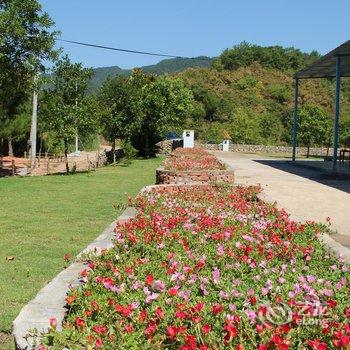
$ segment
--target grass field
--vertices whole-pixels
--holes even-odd
[[[11,331],[11,323],[22,307],[26,303],[52,278],[65,267],[64,254],[70,254],[74,257],[78,253],[100,233],[111,222],[117,217],[127,203],[127,194],[135,195],[143,185],[153,184],[155,180],[155,169],[160,164],[161,159],[137,160],[128,167],[119,166],[102,168],[95,172],[87,174],[79,174],[67,176],[55,176],[0,179],[0,316],[0,349],[6,349],[10,348],[9,340],[6,334]]]

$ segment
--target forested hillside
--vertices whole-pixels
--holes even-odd
[[[266,144],[290,144],[291,136],[291,127],[294,93],[294,87],[293,74],[298,70],[315,61],[319,56],[315,51],[308,55],[296,49],[284,49],[280,47],[274,47],[266,48],[243,43],[230,50],[225,50],[219,58],[215,60],[211,68],[201,69],[189,69],[177,74],[192,91],[196,102],[196,106],[192,115],[186,122],[188,127],[192,127],[199,132],[199,137],[206,141],[219,141],[229,136],[235,143]],[[334,82],[330,80],[303,80],[301,84],[300,99],[300,113],[301,123],[299,133],[299,143],[308,146],[330,144],[332,139],[332,125],[334,98]],[[350,124],[350,113],[349,82],[344,80],[343,85],[341,125],[341,144],[348,143]]]

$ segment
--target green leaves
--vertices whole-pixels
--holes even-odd
[[[312,63],[320,57],[318,53],[314,51],[309,54],[304,53],[297,49],[293,48],[284,48],[280,46],[274,46],[264,47],[257,45],[253,45],[246,42],[242,42],[231,49],[226,49],[220,56],[214,64],[214,67],[218,68],[221,67],[225,69],[234,70],[240,67],[245,67],[250,65],[256,61],[265,67],[277,69],[285,71],[295,71],[307,65]]]
[[[40,3],[36,0],[0,0],[0,113],[1,131],[2,135],[10,139],[19,140],[24,138],[29,130],[29,119],[30,113],[28,108],[29,103],[26,104],[28,97],[32,92],[34,75],[43,70],[41,63],[42,60],[50,60],[56,57],[56,52],[53,48],[58,32],[51,30],[53,23],[48,14],[42,12]]]
[[[112,142],[116,139],[131,140],[133,144],[139,151],[140,155],[147,157],[153,155],[155,151],[155,144],[162,139],[170,127],[174,127],[178,125],[192,112],[193,106],[193,99],[191,91],[185,87],[179,79],[175,79],[165,75],[158,77],[146,75],[140,70],[136,69],[129,78],[117,77],[108,79],[103,85],[98,98],[101,109],[101,122],[104,135],[108,140]]]
[[[319,144],[326,143],[331,137],[332,133],[332,129],[331,120],[323,108],[313,105],[306,105],[301,108],[298,114],[299,118],[299,122],[298,139],[300,143],[308,147]]]
[[[98,110],[94,98],[90,96],[85,96],[87,85],[92,73],[90,69],[84,68],[81,63],[71,63],[67,55],[56,63],[54,71],[53,85],[50,89],[45,91],[41,106],[41,111],[43,124],[47,127],[47,131],[51,131],[59,141],[60,138],[64,143],[64,151],[67,160],[68,144],[74,139],[77,134],[81,137],[94,134],[98,128]],[[69,171],[68,162],[66,161],[67,172]]]

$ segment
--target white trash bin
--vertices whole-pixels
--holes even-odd
[[[194,148],[194,130],[184,130],[183,135],[183,147],[186,148]]]
[[[229,151],[230,144],[230,140],[223,140],[222,145],[222,151],[227,152]]]

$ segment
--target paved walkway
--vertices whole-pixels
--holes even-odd
[[[320,222],[325,222],[327,217],[331,218],[332,230],[337,231],[333,238],[343,245],[350,247],[350,180],[329,180],[323,172],[295,165],[283,159],[269,158],[251,154],[243,154],[228,152],[213,152],[220,159],[230,165],[235,169],[236,183],[245,184],[260,184],[267,195],[275,200],[289,212],[297,216],[302,220],[314,220]]]

